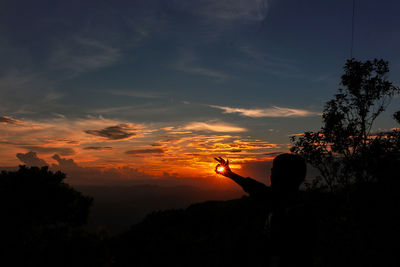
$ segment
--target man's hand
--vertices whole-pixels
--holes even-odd
[[[229,166],[229,160],[224,160],[223,158],[219,157],[214,159],[218,162],[218,163],[215,169],[216,173],[224,176],[232,180],[236,183],[243,188],[244,191],[250,194],[257,195],[259,195],[259,192],[265,192],[264,188],[268,188],[265,185],[250,178],[245,178],[231,171],[230,167]]]
[[[215,171],[218,174],[220,174],[228,177],[231,172],[231,170],[229,166],[229,160],[226,160],[226,162],[223,158],[219,157],[220,158],[215,158],[215,159],[219,164],[216,166]]]

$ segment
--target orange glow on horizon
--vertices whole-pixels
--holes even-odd
[[[15,156],[19,153],[25,154],[34,151],[37,158],[43,160],[53,168],[58,168],[71,176],[78,174],[85,177],[92,173],[94,184],[97,180],[96,175],[103,175],[111,182],[118,177],[126,179],[141,177],[163,178],[167,177],[182,178],[194,178],[215,177],[215,157],[229,158],[231,170],[245,176],[246,165],[252,162],[270,160],[268,153],[281,149],[282,145],[237,134],[233,135],[210,132],[212,133],[186,131],[178,133],[179,127],[161,127],[150,124],[137,124],[116,120],[93,117],[78,119],[69,119],[65,117],[59,117],[40,121],[27,120],[11,124],[1,124],[2,132],[0,157],[3,166],[17,166],[22,163],[28,165],[38,159],[27,158],[24,162]],[[222,173],[226,171],[222,165],[216,171]],[[54,159],[54,155],[58,155],[59,160]]]

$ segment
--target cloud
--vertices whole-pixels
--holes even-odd
[[[83,167],[76,163],[74,159],[63,158],[56,154],[51,157],[58,163],[50,166],[50,170],[56,171],[60,170],[67,174],[67,182],[72,184],[85,185],[92,185],[131,184],[137,181],[149,181],[151,177],[148,175],[134,168],[128,167],[130,166],[103,169],[99,167]],[[30,166],[40,166],[49,165],[42,159],[38,158],[35,152],[29,152],[25,154],[19,152],[16,156],[27,165]]]
[[[231,22],[237,20],[242,20],[259,21],[264,19],[266,15],[268,5],[266,0],[202,0],[196,1],[178,0],[173,1],[180,5],[181,9],[193,14],[200,16],[209,21],[216,21]]]
[[[296,63],[291,60],[273,55],[270,53],[265,52],[265,49],[258,49],[249,45],[244,45],[239,47],[240,51],[247,57],[247,61],[237,61],[234,63],[244,70],[254,72],[260,72],[265,73],[279,77],[290,78],[296,78],[305,77]]]
[[[258,154],[262,153],[267,149],[274,149],[279,147],[279,145],[270,143],[265,141],[254,139],[244,139],[238,136],[220,136],[216,135],[207,137],[202,135],[189,138],[185,140],[189,142],[186,146],[196,148],[197,151],[203,151],[207,153],[238,153],[242,152],[248,154]]]
[[[237,108],[221,106],[213,105],[208,105],[211,107],[223,110],[225,114],[235,113],[239,113],[239,115],[244,116],[256,118],[263,117],[303,117],[316,116],[321,114],[319,113],[301,109],[286,108],[275,106],[270,108],[258,109],[253,109]]]
[[[190,51],[186,51],[185,53],[182,53],[176,62],[172,67],[177,70],[192,74],[204,76],[217,79],[224,80],[230,78],[230,75],[225,73],[201,66],[199,66],[199,59],[194,53]]]
[[[148,98],[152,99],[165,97],[164,96],[164,95],[160,93],[143,91],[127,90],[109,90],[108,93],[119,96],[127,96],[137,98]]]
[[[81,168],[73,161],[75,160],[71,159],[62,158],[57,154],[53,155],[52,158],[58,162],[58,167],[62,169],[76,169]]]
[[[58,153],[65,156],[67,155],[71,155],[75,154],[75,152],[72,148],[56,147],[52,147],[34,146],[26,146],[24,145],[19,147],[33,151],[43,153]]]
[[[11,117],[7,116],[0,116],[0,123],[5,124],[10,124],[17,125],[22,123],[22,122]]]
[[[89,150],[111,150],[114,148],[106,146],[105,147],[103,146],[88,146],[90,147],[85,147],[82,149]]]
[[[244,132],[248,130],[245,128],[240,127],[225,123],[218,123],[198,122],[191,122],[183,127],[184,130],[206,131],[211,132]]]
[[[75,75],[98,69],[115,63],[121,57],[120,50],[96,39],[91,39],[78,36],[70,40],[59,45],[55,51],[55,52],[49,61],[50,67],[71,70]]]
[[[128,124],[119,124],[119,125],[107,127],[101,130],[86,130],[84,131],[85,133],[97,136],[103,137],[109,140],[123,140],[128,139],[137,134],[130,132]]]
[[[130,155],[143,154],[160,154],[164,153],[164,150],[162,149],[141,149],[137,150],[130,150],[125,152],[125,153]]]
[[[218,156],[229,157],[238,165],[245,161],[265,159],[265,153],[278,149],[277,144],[272,144],[264,140],[255,139],[248,135],[246,127],[238,123],[229,123],[217,120],[189,121],[180,124],[160,123],[139,124],[90,116],[83,118],[58,116],[52,119],[32,120],[24,120],[22,126],[16,127],[7,124],[1,127],[3,133],[0,141],[8,144],[1,147],[0,157],[10,166],[19,161],[14,156],[19,152],[26,153],[25,149],[31,149],[44,159],[35,159],[41,164],[50,163],[50,170],[60,170],[66,173],[68,181],[78,184],[103,184],[123,183],[135,180],[139,177],[161,178],[163,172],[179,173],[179,177],[194,177],[193,170],[196,169],[196,177],[203,177],[214,174],[215,163],[213,157]],[[127,141],[118,141],[132,136],[135,132],[134,139]],[[75,151],[73,158],[67,155]],[[184,134],[177,134],[177,132],[187,132]],[[60,150],[65,148],[71,148],[71,150]],[[111,146],[110,141],[115,140]]]
[[[49,114],[59,107],[56,103],[64,94],[59,93],[55,87],[54,83],[56,79],[56,75],[46,78],[44,74],[39,72],[39,68],[30,68],[29,63],[25,63],[28,65],[24,71],[20,70],[16,71],[12,70],[0,75],[0,112],[3,113],[28,115],[28,116],[42,112]],[[6,68],[13,68],[9,66]],[[14,92],[20,92],[17,94]]]
[[[44,166],[48,166],[49,164],[45,161],[42,159],[38,158],[36,152],[30,151],[31,152],[23,153],[17,153],[16,156],[18,159],[26,165],[29,166],[40,166],[38,167]]]
[[[11,68],[13,69],[9,70],[0,76],[0,87],[2,90],[13,90],[22,88],[31,83],[37,78],[37,74],[30,73],[28,74],[22,72],[16,69]]]
[[[229,78],[229,75],[221,72],[209,69],[202,67],[195,66],[185,65],[180,64],[180,65],[175,66],[175,69],[185,72],[198,75],[210,77],[212,78],[225,79]]]
[[[123,112],[127,112],[131,113],[134,108],[133,106],[119,106],[117,107],[111,107],[101,108],[97,108],[90,110],[90,112],[98,114],[111,114],[115,113],[120,114]]]
[[[158,143],[155,143],[151,144],[151,146],[155,147],[159,146],[163,146],[162,145]]]
[[[273,133],[279,133],[280,131],[281,130],[271,128],[267,130],[270,132]]]

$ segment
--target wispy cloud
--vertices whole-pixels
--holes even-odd
[[[286,58],[274,55],[265,51],[265,49],[260,50],[255,47],[251,45],[243,45],[239,47],[239,51],[245,56],[246,60],[236,61],[233,63],[242,69],[248,71],[265,73],[271,75],[279,77],[292,78],[304,78],[304,74],[295,62]]]
[[[180,64],[175,67],[177,70],[193,74],[210,77],[212,78],[225,79],[229,78],[229,75],[222,72],[217,71],[209,69],[202,67],[186,65]]]
[[[19,89],[26,86],[26,85],[31,83],[36,79],[37,79],[38,74],[36,73],[29,73],[27,74],[20,71],[16,69],[11,69],[6,72],[0,76],[0,85],[1,91],[6,90],[12,90]]]
[[[91,113],[100,114],[107,114],[127,112],[133,111],[132,110],[136,107],[132,106],[120,106],[116,107],[113,107],[97,108],[90,110]]]
[[[174,2],[180,5],[181,9],[193,14],[200,16],[207,20],[213,20],[220,21],[229,22],[237,20],[242,20],[259,21],[265,18],[267,11],[268,1],[264,0],[217,0],[219,1],[211,0],[188,1],[184,0],[175,0]]]
[[[320,113],[306,110],[302,109],[287,108],[275,106],[270,107],[272,108],[257,109],[253,109],[237,108],[221,106],[213,105],[208,105],[211,107],[223,110],[227,114],[233,113],[237,113],[242,116],[252,117],[256,118],[263,117],[304,117],[315,116],[320,115]]]
[[[216,152],[223,153],[221,152],[238,153],[248,151],[255,151],[269,149],[274,149],[279,147],[279,145],[270,143],[265,141],[257,140],[244,139],[239,137],[234,138],[229,136],[215,136],[208,138],[203,136],[192,138],[187,145],[189,147],[193,147],[200,151],[209,152]]]
[[[107,150],[111,150],[114,148],[107,146],[88,146],[90,147],[85,147],[82,149],[89,150],[95,150],[102,151]]]
[[[165,96],[164,94],[160,93],[144,91],[130,90],[109,90],[108,93],[119,96],[125,96],[137,98],[151,98],[149,99],[161,98]]]
[[[261,63],[265,66],[267,66],[282,69],[280,70],[293,71],[291,72],[296,71],[298,70],[293,61],[277,56],[269,54],[264,51],[261,52],[257,50],[257,49],[250,45],[244,45],[239,47],[241,52],[243,53],[254,61]]]
[[[7,116],[0,116],[0,123],[3,124],[10,124],[17,125],[22,123],[22,122],[11,117]]]
[[[222,123],[216,122],[217,123],[211,122],[192,122],[190,123],[189,123],[182,128],[185,130],[201,131],[214,132],[243,132],[247,131],[247,129],[230,124],[226,123]]]
[[[30,67],[26,67],[27,70],[14,69],[10,66],[5,67],[12,70],[8,70],[4,73],[0,74],[0,112],[15,114],[31,114],[36,113],[36,111],[52,104],[55,100],[59,99],[63,96],[55,91],[51,81],[45,79],[37,69],[33,69],[29,70]]]
[[[85,147],[109,147],[109,141],[121,141],[129,139],[134,136],[141,138],[149,133],[150,129],[143,125],[124,122],[117,120],[106,119],[102,117],[94,117],[90,116],[86,118],[74,119],[62,116],[58,116],[55,118],[44,120],[27,120],[19,121],[18,125],[11,124],[12,120],[7,117],[4,120],[1,132],[0,143],[8,146],[7,150],[11,150],[16,148],[32,150],[41,153],[57,153],[63,155],[88,153],[96,149],[82,149]]]
[[[120,50],[105,43],[94,39],[90,39],[78,36],[67,42],[60,44],[54,52],[53,56],[49,59],[49,65],[56,68],[67,69],[73,72],[75,75],[107,66],[116,62],[121,56]]]
[[[187,52],[181,54],[177,61],[172,67],[177,70],[184,72],[208,77],[216,79],[223,80],[230,78],[230,75],[223,72],[212,69],[202,66],[201,66],[193,52]]]
[[[131,150],[125,151],[125,154],[133,155],[142,154],[160,154],[164,153],[164,150],[162,149],[140,149],[136,150]]]

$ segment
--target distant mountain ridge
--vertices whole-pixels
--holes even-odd
[[[164,186],[148,184],[137,185],[124,187],[120,186],[74,186],[81,192],[94,198],[93,206],[90,210],[88,228],[94,230],[100,227],[104,228],[112,234],[120,233],[128,230],[131,225],[138,223],[145,218],[146,215],[154,211],[163,210],[185,208],[194,203],[202,202],[208,200],[225,200],[239,198],[244,194],[240,190],[236,190],[231,188],[209,188],[186,185],[168,186]]]

